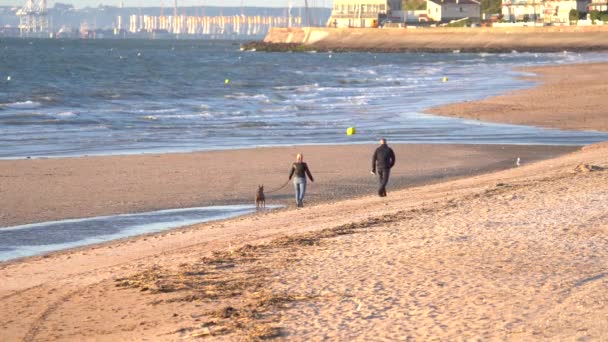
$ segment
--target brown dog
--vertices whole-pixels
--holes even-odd
[[[265,208],[265,203],[264,186],[259,184],[257,192],[255,196],[255,201],[256,209]]]

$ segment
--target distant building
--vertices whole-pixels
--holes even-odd
[[[441,22],[447,22],[465,18],[469,18],[475,21],[479,21],[480,19],[481,9],[480,2],[473,0],[427,0],[427,15],[432,21]]]
[[[589,5],[592,2],[589,0],[554,0],[550,1],[543,1],[544,12],[544,16],[538,19],[546,23],[561,23],[565,24],[569,23],[569,14],[572,9],[576,9],[578,12],[587,13]]]
[[[411,10],[391,11],[391,18],[398,18],[402,23],[409,24],[416,24],[422,22],[427,22],[430,20],[427,14],[426,9],[422,10]]]
[[[377,27],[382,19],[389,17],[392,12],[396,12],[401,10],[401,0],[334,0],[332,10],[331,16],[328,22],[328,27]]]
[[[591,4],[591,0],[502,0],[502,12],[504,20],[510,22],[536,22],[556,24],[569,24],[569,12],[573,9],[583,13],[587,12]]]
[[[591,2],[588,6],[589,13],[591,11],[598,11],[603,12],[608,11],[608,1],[604,0],[591,0]]]
[[[508,22],[527,21],[535,22],[540,20],[544,17],[543,12],[545,11],[541,0],[503,0],[501,5],[502,9],[503,19]]]
[[[302,27],[302,13],[312,20],[311,25],[324,26],[330,15],[330,8],[312,7],[307,10],[299,7],[288,8],[270,7],[232,7],[192,6],[179,8],[178,16],[170,15],[174,12],[162,7],[128,7],[106,6],[75,8],[71,5],[62,3],[69,1],[63,0],[52,1],[46,0],[13,0],[23,4],[29,3],[54,2],[54,6],[46,9],[45,15],[36,15],[36,11],[22,11],[22,6],[4,6],[2,0],[0,0],[0,27],[23,27],[21,35],[33,37],[71,37],[76,38],[81,36],[79,26],[84,22],[88,22],[91,26],[81,35],[87,38],[94,36],[98,39],[100,35],[106,38],[149,38],[167,36],[162,30],[169,31],[171,38],[181,38],[228,39],[238,39],[242,37],[264,37],[271,27]],[[14,35],[14,29],[2,29],[1,37]],[[76,33],[71,30],[58,32],[61,27],[76,28]],[[96,29],[103,29],[105,32],[97,32]],[[49,29],[41,29],[42,24]],[[18,11],[24,15],[17,16]],[[174,3],[169,0],[163,3]],[[108,36],[108,30],[113,32]]]

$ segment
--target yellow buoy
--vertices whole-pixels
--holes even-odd
[[[229,84],[230,82],[230,80],[229,79],[225,79],[225,84]]]
[[[442,80],[442,82],[447,82],[448,81],[448,77],[444,76]]]
[[[357,132],[356,131],[355,127],[348,127],[346,131],[346,134],[349,136],[353,135]]]

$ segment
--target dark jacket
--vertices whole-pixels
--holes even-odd
[[[289,179],[291,179],[294,173],[296,177],[301,178],[306,178],[306,174],[310,180],[314,182],[314,180],[306,163],[304,162],[297,162],[293,164],[289,175]]]
[[[392,149],[385,144],[383,144],[376,149],[373,155],[372,162],[372,171],[374,172],[378,169],[386,170],[392,168],[396,162],[395,155]]]

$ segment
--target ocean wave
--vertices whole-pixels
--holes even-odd
[[[2,123],[6,125],[13,125],[17,126],[26,125],[73,125],[80,126],[90,124],[96,124],[99,122],[92,120],[83,120],[77,121],[73,120],[53,119],[48,119],[32,121],[33,120],[25,120],[13,119],[11,120],[3,120]]]
[[[93,98],[108,99],[112,100],[113,99],[118,99],[122,97],[122,95],[118,93],[109,91],[97,91],[99,92],[95,92],[91,95]]]
[[[314,84],[310,84],[299,86],[295,89],[295,92],[300,93],[308,93],[319,88],[319,84],[317,83],[312,83]]]
[[[276,117],[280,117],[281,115],[274,113],[280,113],[292,111],[297,110],[297,107],[293,105],[283,105],[285,106],[271,107],[259,109],[261,113],[271,113]]]
[[[360,106],[364,106],[368,104],[369,102],[369,97],[363,96],[359,96],[361,97],[349,97],[346,99],[349,104]]]
[[[261,122],[252,121],[254,122],[246,122],[238,123],[235,128],[266,128],[275,127],[279,125],[275,123],[274,123],[259,121]]]
[[[293,91],[297,89],[299,87],[292,85],[288,85],[286,86],[276,86],[272,88],[272,89],[280,91]]]
[[[55,114],[55,116],[60,117],[66,118],[67,117],[75,117],[79,115],[71,111],[64,111],[66,112],[62,112]]]
[[[420,75],[434,75],[445,72],[443,67],[437,67],[429,66],[431,67],[426,67],[415,70],[415,73],[413,74]]]
[[[149,121],[166,120],[181,120],[210,119],[215,117],[213,114],[206,112],[202,113],[186,114],[164,115],[160,114],[140,116],[137,118]]]
[[[295,104],[297,105],[295,106],[298,111],[309,111],[317,109],[316,105],[311,105],[300,103],[299,104]]]
[[[198,114],[200,117],[207,119],[210,119],[215,117],[215,115],[209,112],[205,112]]]
[[[24,82],[0,99],[0,126],[4,136],[21,137],[23,147],[14,142],[0,154],[43,153],[53,154],[66,146],[88,153],[100,149],[119,152],[123,150],[206,147],[294,143],[291,134],[313,136],[310,140],[297,139],[303,143],[343,141],[342,126],[353,125],[372,134],[388,132],[405,140],[427,139],[424,132],[413,132],[412,126],[419,125],[440,130],[446,141],[456,134],[478,136],[482,133],[470,130],[469,123],[453,125],[451,121],[430,121],[417,114],[422,108],[451,102],[472,100],[530,85],[514,79],[521,74],[508,72],[513,66],[551,64],[591,60],[587,53],[582,57],[574,53],[532,54],[451,54],[377,54],[347,53],[333,55],[333,60],[320,53],[316,55],[292,54],[232,54],[238,47],[229,47],[218,54],[217,48],[209,46],[209,53],[179,51],[167,55],[162,44],[149,50],[135,46],[129,51],[113,50],[110,72],[107,65],[92,62],[91,49],[78,49],[76,62],[96,66],[96,70],[86,70],[87,79],[78,78],[79,72],[60,74],[44,73],[62,67],[61,63],[51,66],[26,64],[41,74],[39,82]],[[130,63],[139,50],[154,64],[154,70],[148,73],[145,65]],[[32,143],[28,137],[49,136],[45,143]],[[128,64],[117,62],[118,54],[131,57]],[[224,86],[225,77],[235,78],[232,86]],[[185,61],[196,60],[195,73]],[[243,62],[234,63],[235,57],[241,57]],[[445,128],[449,123],[459,130]],[[449,82],[442,82],[442,76],[449,77]],[[134,140],[142,136],[149,140]]]
[[[1,115],[0,117],[0,121],[11,120],[28,120],[26,119],[37,120],[51,118],[53,118],[49,116],[41,113],[31,112],[19,112],[21,113],[17,113],[5,115]]]
[[[268,97],[268,96],[264,94],[260,94],[250,95],[243,93],[233,93],[235,94],[230,94],[223,96],[228,99],[247,100],[257,100],[264,103],[271,103],[271,101]]]
[[[3,107],[13,109],[33,109],[41,107],[43,105],[40,103],[35,101],[27,100],[28,101],[16,102],[0,104],[0,107]]]
[[[162,115],[158,116],[159,118],[164,119],[197,119],[213,117],[203,113],[198,113],[196,114],[189,114],[169,115]]]
[[[363,84],[370,83],[370,80],[368,79],[338,79],[338,83],[341,84]]]
[[[166,108],[162,109],[141,109],[137,111],[140,113],[158,114],[169,113],[173,113],[178,111],[180,109],[176,108]]]
[[[378,75],[378,73],[376,70],[372,69],[366,69],[350,68],[349,71],[350,76],[357,77],[355,76],[362,75]],[[375,66],[375,68],[379,68],[382,69],[382,66]],[[393,68],[395,67],[393,66],[392,66]]]

